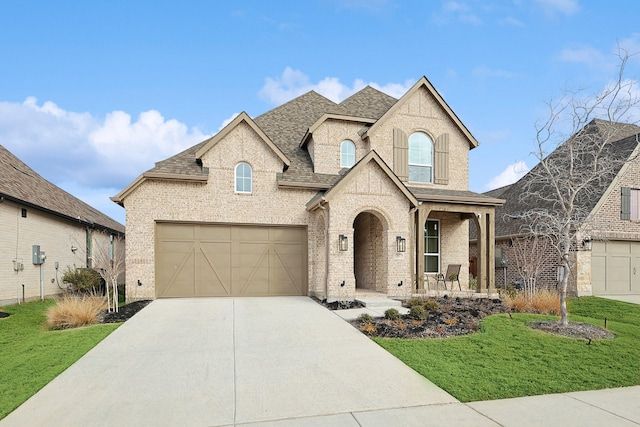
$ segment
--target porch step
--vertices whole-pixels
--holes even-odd
[[[387,298],[377,297],[356,297],[355,300],[363,304],[364,306],[369,308],[374,307],[385,307],[389,308],[396,307],[402,307],[401,301]]]

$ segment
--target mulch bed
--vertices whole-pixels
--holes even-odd
[[[436,301],[437,309],[428,310],[425,320],[415,320],[406,315],[397,320],[391,320],[383,318],[373,318],[369,326],[359,320],[349,321],[353,326],[369,336],[378,337],[419,339],[430,338],[443,338],[466,335],[476,332],[482,319],[489,315],[514,312],[514,310],[502,303],[501,299],[473,298],[450,298],[446,296],[437,298],[428,298],[424,301]],[[527,324],[530,328],[564,336],[589,340],[614,338],[615,335],[604,329],[590,324],[570,322],[568,326],[563,326],[557,321],[540,321]],[[346,304],[334,303],[328,304],[323,301],[323,305],[332,310],[351,308],[357,308]]]
[[[105,310],[101,314],[100,318],[102,323],[114,323],[123,322],[129,319],[133,316],[139,311],[146,306],[152,301],[150,300],[142,300],[129,303],[121,307],[119,307],[118,312],[112,312],[110,313]]]
[[[0,311],[0,319],[3,318],[9,317],[11,315],[8,313]]]

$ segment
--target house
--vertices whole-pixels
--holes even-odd
[[[12,304],[20,301],[37,299],[60,293],[65,286],[60,280],[67,268],[92,267],[92,250],[110,243],[110,236],[124,236],[125,229],[122,225],[46,180],[16,157],[4,147],[0,146],[0,305]]]
[[[127,208],[127,299],[169,297],[220,296],[308,295],[331,301],[353,299],[362,292],[403,298],[435,287],[435,275],[445,272],[449,264],[462,264],[460,282],[468,287],[468,221],[477,223],[481,233],[480,290],[493,283],[494,209],[503,201],[468,191],[468,151],[479,146],[477,141],[426,78],[422,78],[398,100],[368,86],[339,104],[311,91],[253,119],[244,111],[213,137],[155,165],[111,199]]]
[[[572,274],[569,278],[568,291],[569,295],[611,295],[640,294],[640,160],[639,156],[640,127],[631,124],[610,122],[596,119],[587,124],[580,132],[589,132],[601,139],[610,138],[609,147],[613,156],[622,161],[612,163],[612,173],[604,177],[578,200],[577,211],[586,218],[577,232],[571,256]],[[530,269],[525,273],[537,288],[555,289],[561,277],[557,255],[547,241],[527,242],[528,246],[535,243],[535,248],[522,246],[527,233],[523,233],[521,214],[532,208],[531,202],[523,201],[521,197],[535,172],[535,168],[513,184],[484,194],[489,196],[504,199],[506,203],[496,209],[496,254],[495,269],[496,285],[513,284],[524,276],[517,267]],[[474,231],[471,230],[471,255],[475,253]],[[535,202],[538,208],[543,201],[539,200]],[[558,149],[549,155],[558,155]]]

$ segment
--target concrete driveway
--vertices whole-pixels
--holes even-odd
[[[108,426],[177,426],[259,425],[263,426],[314,425],[425,425],[425,420],[437,419],[439,425],[496,425],[489,420],[440,389],[382,349],[332,312],[305,297],[274,297],[270,298],[213,298],[156,300],[110,335],[76,363],[1,422],[1,426]]]

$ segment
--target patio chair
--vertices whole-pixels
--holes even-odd
[[[459,264],[449,264],[445,274],[440,273],[436,277],[437,282],[436,283],[436,289],[439,282],[442,281],[446,290],[447,289],[446,285],[446,281],[449,280],[451,281],[451,290],[453,290],[453,281],[457,281],[459,286],[459,290],[461,290],[461,285],[459,280],[459,276],[461,265]]]

